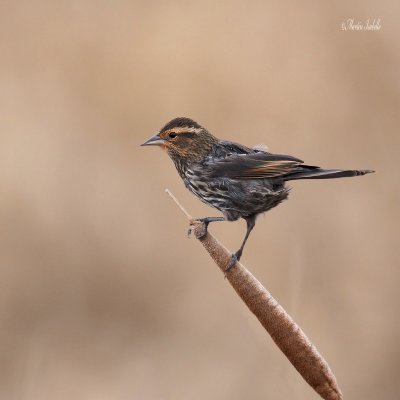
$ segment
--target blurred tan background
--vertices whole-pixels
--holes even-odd
[[[0,6],[0,133],[0,399],[29,399],[318,399],[317,395],[308,387],[237,297],[197,241],[186,239],[187,221],[163,191],[168,186],[194,216],[217,215],[186,191],[168,157],[157,148],[140,148],[140,144],[175,116],[191,116],[218,136],[247,144],[267,144],[271,151],[296,155],[309,163],[329,167],[376,169],[377,174],[351,179],[294,182],[290,200],[260,218],[243,256],[243,261],[298,322],[330,364],[347,399],[397,399],[400,368],[398,298],[399,262],[399,96],[400,92],[399,3],[394,1],[283,2],[157,2],[135,1],[96,2],[86,1],[3,1]],[[237,249],[245,232],[244,222],[213,224],[211,229],[230,249]],[[381,18],[380,32],[341,31],[341,23],[348,19]]]

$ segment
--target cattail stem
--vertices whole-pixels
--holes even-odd
[[[258,319],[277,345],[310,386],[323,398],[327,400],[339,400],[343,398],[335,377],[326,362],[305,334],[281,306],[263,286],[241,263],[237,264],[225,274],[229,282],[237,293]],[[191,229],[218,266],[224,272],[231,258],[231,253],[210,233],[205,234],[204,224],[193,219],[167,188],[167,192],[190,221]]]

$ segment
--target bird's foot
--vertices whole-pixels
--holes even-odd
[[[208,220],[208,218],[200,218],[196,219],[192,219],[190,222],[190,226],[187,235],[189,239],[190,237],[193,232],[195,236],[198,240],[199,239],[203,237],[207,234],[208,228],[208,226],[211,221]]]
[[[191,234],[193,231],[197,239],[200,239],[206,235],[209,223],[219,221],[225,221],[225,217],[206,217],[202,218],[196,218],[191,220],[190,223],[190,228],[188,234],[189,238]]]
[[[238,261],[239,263],[240,255],[239,258],[237,253],[232,253],[234,254],[231,254],[230,260],[226,268],[225,269],[225,274],[231,270],[236,264]]]

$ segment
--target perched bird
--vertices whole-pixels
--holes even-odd
[[[301,179],[325,179],[356,176],[374,172],[370,170],[355,170],[323,169],[317,166],[305,165],[302,160],[288,155],[268,153],[265,149],[256,147],[252,148],[230,141],[220,140],[214,136],[206,129],[191,119],[183,116],[170,121],[157,134],[146,141],[141,146],[156,145],[167,151],[186,187],[203,202],[217,209],[222,212],[223,217],[209,217],[197,219],[207,226],[210,222],[219,221],[233,221],[243,218],[247,224],[247,231],[241,246],[237,252],[233,254],[227,270],[233,267],[240,258],[249,235],[255,225],[257,215],[265,212],[276,206],[288,197],[290,188],[286,186],[286,181]]]

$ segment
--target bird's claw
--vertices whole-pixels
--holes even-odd
[[[200,218],[201,219],[194,219],[190,221],[190,226],[188,232],[188,238],[190,238],[193,232],[195,236],[198,240],[199,239],[203,237],[207,234],[208,222]]]
[[[225,269],[225,274],[231,270],[236,264],[239,261],[236,254],[234,252],[231,256],[230,260],[226,268]]]

